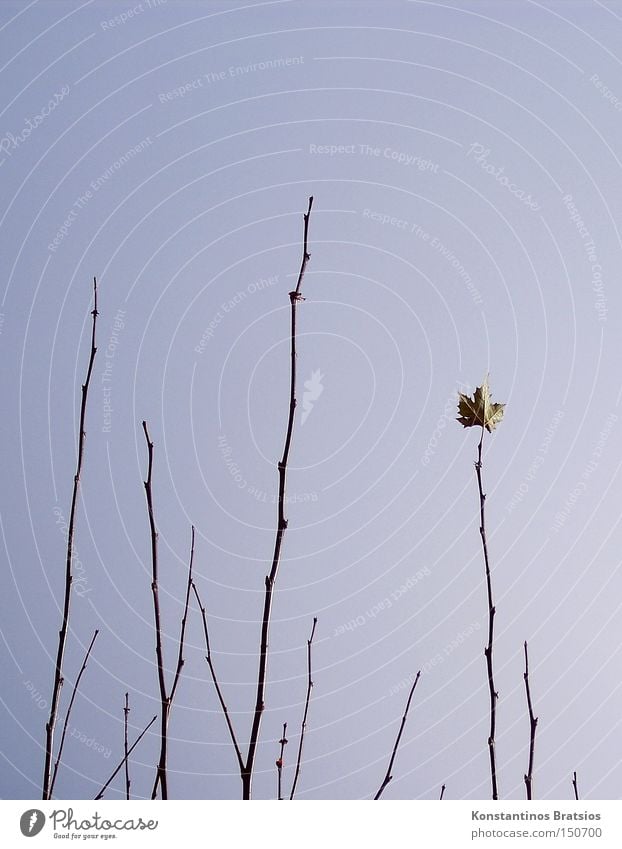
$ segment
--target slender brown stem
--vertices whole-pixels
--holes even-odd
[[[61,759],[69,720],[72,708],[82,675],[86,668],[92,647],[99,632],[97,628],[94,633],[84,658],[82,665],[75,682],[65,718],[56,760],[54,765],[50,789],[50,798],[52,798],[57,774]]]
[[[153,508],[152,489],[153,454],[154,444],[150,439],[146,421],[142,423],[148,450],[148,470],[147,479],[144,483],[148,509],[151,543],[152,581],[151,585],[153,600],[156,637],[156,657],[161,708],[160,719],[160,754],[155,781],[152,792],[152,800],[156,797],[158,785],[160,786],[162,799],[168,799],[167,775],[167,730],[170,705],[167,694],[164,673],[164,666],[161,627],[161,620],[159,600],[157,534]]]
[[[195,541],[195,528],[191,525],[191,548],[190,552],[188,576],[184,608],[181,623],[179,646],[177,665],[172,688],[170,694],[170,703],[172,704],[179,681],[181,672],[184,665],[183,653],[189,603],[190,595],[192,584],[192,574],[194,557]]]
[[[489,617],[488,636],[488,643],[485,650],[490,701],[490,727],[488,741],[491,774],[492,794],[492,800],[498,800],[498,794],[495,747],[496,719],[496,705],[498,698],[494,683],[493,670],[493,655],[494,621],[496,610],[493,601],[491,577],[485,526],[485,502],[486,496],[483,491],[482,480],[482,450],[484,434],[484,430],[482,426],[482,433],[478,447],[478,458],[475,464],[480,500],[480,534],[483,548],[485,564]]]
[[[579,799],[577,780],[577,774],[575,770],[573,773],[573,777],[572,781],[575,799],[577,802]]]
[[[103,798],[104,793],[110,784],[127,761],[127,759],[144,735],[157,719],[157,715],[156,714],[143,730],[136,740],[125,754],[123,758],[99,792],[95,798],[95,800],[99,800]]]
[[[310,637],[307,643],[307,664],[308,676],[306,697],[300,735],[295,774],[290,795],[290,800],[293,800],[300,772],[303,745],[311,691],[313,687],[311,661],[311,649],[317,623],[317,617],[314,617],[312,629]]]
[[[287,525],[287,520],[284,513],[287,465],[292,438],[296,401],[296,309],[298,302],[302,299],[301,287],[307,263],[310,257],[308,250],[308,229],[313,200],[312,195],[309,199],[307,213],[303,216],[304,224],[303,251],[301,264],[295,289],[289,293],[291,312],[290,354],[291,358],[290,387],[290,397],[287,429],[282,457],[278,464],[279,483],[277,528],[274,551],[270,573],[265,577],[265,594],[262,623],[256,699],[247,757],[241,776],[243,788],[243,799],[250,800],[253,770],[264,704],[268,651],[268,641],[273,593],[277,575],[283,538]]]
[[[57,720],[60,695],[63,682],[63,663],[66,644],[70,610],[71,589],[73,580],[72,569],[75,520],[80,479],[84,452],[85,426],[88,392],[97,348],[95,342],[97,312],[97,283],[94,277],[94,300],[92,316],[91,349],[85,382],[82,387],[76,472],[74,478],[69,522],[68,526],[63,613],[55,664],[55,672],[49,717],[46,726],[46,749],[43,780],[42,796],[43,800],[51,799],[52,764],[54,743],[54,731]]]
[[[401,738],[406,722],[412,698],[416,687],[422,672],[418,671],[410,691],[403,716],[390,759],[386,774],[380,787],[375,795],[374,800],[379,800],[387,785],[389,784],[393,777],[391,773]]]
[[[124,749],[125,771],[126,800],[130,800],[130,791],[131,783],[129,774],[128,747],[128,719],[130,711],[129,704],[129,695],[126,691],[125,697],[124,718]]]
[[[288,742],[286,735],[287,723],[284,723],[282,737],[279,742],[280,746],[280,753],[276,762],[277,772],[277,800],[283,800],[282,793],[282,774],[284,750],[285,746]]]
[[[525,667],[524,678],[530,725],[530,741],[528,770],[524,777],[528,801],[532,799],[533,764],[534,762],[535,740],[538,718],[534,716],[531,697],[529,681],[528,654],[528,645],[526,640],[524,644]]]
[[[206,658],[213,682],[226,722],[237,759],[239,768],[241,774],[244,768],[244,763],[241,752],[225,701],[217,678],[214,665],[212,660],[208,629],[207,624],[206,611],[199,596],[196,584],[192,580],[192,587],[202,616],[203,628],[207,654]]]
[[[446,787],[446,786],[444,783],[441,788],[439,799],[439,800],[443,800],[444,795]]]
[[[156,638],[156,657],[161,708],[160,725],[160,755],[153,787],[151,799],[155,799],[159,785],[163,801],[168,798],[167,763],[168,739],[168,725],[173,699],[184,663],[183,652],[193,566],[195,531],[192,526],[189,573],[186,591],[184,610],[182,617],[177,666],[172,687],[169,694],[165,681],[160,608],[159,599],[157,533],[154,514],[152,491],[153,453],[154,445],[150,438],[146,422],[142,421],[143,428],[148,450],[148,470],[147,479],[144,483],[148,509],[151,543],[152,577],[152,589]]]

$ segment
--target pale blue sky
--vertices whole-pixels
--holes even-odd
[[[484,657],[486,600],[473,467],[478,435],[454,423],[456,390],[490,377],[494,399],[507,402],[505,421],[486,443],[484,473],[497,619],[498,753],[501,796],[523,799],[529,732],[523,683],[522,641],[529,640],[532,695],[539,718],[534,789],[536,797],[569,798],[575,768],[585,798],[618,798],[622,789],[620,653],[622,434],[620,415],[622,70],[620,2],[221,2],[44,2],[0,4],[1,335],[4,406],[0,668],[3,676],[0,796],[26,799],[40,794],[44,737],[62,595],[64,539],[56,519],[69,513],[80,387],[88,355],[92,276],[100,280],[98,350],[89,402],[86,451],[76,538],[84,592],[74,596],[65,675],[71,681],[95,626],[102,630],[76,704],[57,793],[64,798],[92,798],[120,754],[124,691],[130,690],[132,727],[139,730],[157,710],[148,531],[143,486],[147,457],[140,422],[147,418],[155,445],[154,496],[159,531],[166,651],[172,673],[192,522],[197,528],[196,571],[209,614],[215,659],[242,742],[250,725],[264,579],[273,550],[277,473],[287,416],[289,291],[300,261],[303,211],[313,193],[309,262],[299,314],[299,408],[290,460],[288,526],[274,607],[267,701],[254,788],[257,798],[273,798],[281,723],[288,722],[287,778],[290,782],[306,686],[306,642],[315,614],[314,687],[299,797],[361,799],[377,791],[401,716],[409,677],[423,670],[386,798],[435,798],[445,782],[447,798],[488,798],[488,697]],[[171,719],[170,788],[176,798],[238,798],[240,779],[204,659],[199,617],[193,609],[188,630],[187,661]],[[134,753],[132,771],[136,795],[149,794],[158,742],[153,734]],[[303,384],[319,369],[323,388],[302,425]]]

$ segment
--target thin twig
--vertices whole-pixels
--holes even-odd
[[[64,722],[57,757],[54,765],[50,789],[50,799],[53,795],[54,788],[58,770],[61,760],[69,719],[75,698],[83,672],[85,671],[92,648],[99,631],[96,629],[93,635],[74,685]]]
[[[496,610],[493,602],[492,587],[485,526],[485,502],[486,496],[483,491],[482,480],[482,450],[484,434],[484,427],[482,427],[482,433],[478,447],[478,458],[475,464],[480,500],[480,533],[484,554],[487,589],[489,621],[488,632],[488,643],[485,649],[490,702],[490,727],[488,741],[491,774],[492,794],[492,800],[498,800],[498,793],[496,766],[495,743],[496,721],[496,705],[498,698],[494,683],[493,670],[493,655],[494,621]]]
[[[381,785],[373,800],[379,800],[387,785],[389,784],[393,777],[391,773],[401,738],[406,722],[411,702],[415,689],[422,672],[418,671],[410,691],[399,729],[385,776]]]
[[[533,764],[534,762],[535,740],[538,718],[534,716],[531,697],[529,681],[528,654],[528,645],[526,640],[524,644],[525,667],[524,678],[530,725],[530,741],[528,770],[524,777],[528,801],[532,799]]]
[[[258,743],[261,720],[263,714],[268,652],[268,640],[273,594],[278,569],[283,538],[288,523],[284,513],[287,466],[292,438],[296,401],[296,309],[298,302],[302,299],[301,290],[305,269],[310,256],[308,249],[308,229],[313,200],[312,195],[309,199],[307,213],[303,216],[304,224],[303,248],[302,259],[295,290],[289,293],[291,309],[291,331],[290,354],[291,358],[289,410],[287,428],[282,458],[278,464],[279,483],[278,494],[278,513],[276,537],[271,569],[265,580],[265,596],[262,621],[261,637],[256,699],[247,757],[241,774],[243,789],[243,799],[247,800],[251,799],[251,785],[256,751]]]
[[[284,750],[285,746],[288,742],[286,735],[287,724],[286,721],[283,725],[283,730],[282,737],[279,742],[280,746],[280,751],[279,756],[276,762],[277,772],[277,800],[283,800],[282,793],[282,774]]]
[[[311,691],[313,687],[313,683],[311,675],[311,649],[317,623],[317,617],[314,617],[312,629],[310,637],[307,643],[307,660],[308,676],[306,698],[304,712],[301,727],[295,774],[290,795],[290,800],[293,800],[300,772],[303,745]]]
[[[153,599],[155,627],[156,633],[156,655],[161,712],[160,717],[160,753],[156,776],[152,793],[152,800],[156,797],[158,784],[160,785],[162,800],[168,799],[167,776],[166,772],[167,758],[167,732],[169,705],[164,675],[164,665],[162,643],[160,607],[159,603],[157,533],[154,515],[152,495],[153,443],[150,439],[146,421],[142,423],[148,450],[148,470],[147,479],[144,483],[148,509],[151,542],[152,582],[151,586]]]
[[[443,800],[444,795],[446,787],[446,786],[444,783],[441,788],[439,799],[439,800]]]
[[[136,740],[129,749],[110,777],[103,786],[95,798],[96,801],[102,799],[105,792],[108,787],[126,762],[129,756],[140,741],[144,735],[157,719],[157,715],[156,714],[143,730]]]
[[[129,775],[128,746],[128,719],[130,711],[129,704],[129,693],[126,692],[125,696],[124,719],[124,749],[125,771],[126,800],[130,801],[130,791],[131,783]]]
[[[93,282],[94,294],[92,317],[91,349],[85,382],[82,387],[76,472],[74,478],[67,539],[67,543],[63,613],[55,664],[55,672],[49,717],[46,726],[46,748],[42,794],[43,801],[51,798],[52,765],[54,742],[54,732],[58,714],[60,694],[63,683],[63,663],[66,644],[70,610],[71,589],[73,580],[72,569],[74,532],[78,493],[84,452],[86,411],[88,394],[95,356],[97,350],[95,342],[97,312],[97,283],[95,277]]]
[[[151,543],[152,577],[152,589],[156,638],[156,657],[161,708],[160,725],[160,755],[153,787],[151,798],[155,800],[159,784],[162,800],[168,799],[167,765],[168,735],[168,725],[173,699],[183,664],[183,651],[193,566],[195,530],[193,526],[189,568],[189,572],[179,644],[178,660],[172,688],[169,694],[166,687],[162,641],[161,618],[159,600],[157,534],[154,514],[152,490],[153,451],[154,445],[150,438],[146,422],[144,420],[142,424],[148,449],[148,470],[147,479],[144,483],[148,509]]]
[[[195,528],[191,525],[191,549],[190,553],[188,577],[184,608],[181,624],[178,658],[176,670],[172,688],[170,694],[170,703],[172,704],[179,681],[181,672],[184,664],[183,652],[189,602],[192,583],[192,574],[195,544]]]
[[[211,651],[207,624],[206,611],[201,601],[194,581],[192,581],[192,587],[202,616],[203,628],[207,654],[206,658],[216,692],[224,715],[241,773],[244,768],[244,763],[241,752],[225,701],[217,678],[211,655]]]
[[[577,780],[577,775],[576,771],[573,772],[573,776],[572,783],[574,792],[575,800],[578,801],[579,799]]]

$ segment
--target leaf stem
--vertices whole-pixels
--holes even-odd
[[[475,464],[480,501],[480,531],[485,563],[489,621],[488,626],[488,643],[485,650],[490,703],[490,725],[488,741],[492,790],[492,799],[497,801],[498,797],[495,745],[496,721],[496,706],[498,698],[494,683],[493,666],[494,621],[496,610],[493,600],[491,576],[487,543],[485,523],[485,502],[486,496],[483,490],[482,479],[482,452],[484,433],[483,425],[478,448],[478,458]]]

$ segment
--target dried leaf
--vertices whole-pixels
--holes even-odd
[[[492,432],[502,419],[505,405],[501,403],[492,403],[487,375],[481,387],[477,387],[472,397],[459,393],[458,409],[459,415],[456,420],[466,427],[485,427],[488,432]]]

